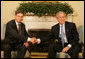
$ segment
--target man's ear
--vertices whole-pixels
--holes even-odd
[[[16,15],[13,17],[16,18]]]

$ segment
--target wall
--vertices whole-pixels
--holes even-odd
[[[3,39],[3,25],[5,24],[12,19],[14,19],[14,13],[16,9],[19,5],[20,2],[21,4],[21,1],[1,1],[1,39]]]
[[[9,21],[14,18],[14,13],[16,9],[19,5],[19,3],[23,2],[21,1],[1,1],[1,40],[3,37],[3,24],[7,23]],[[83,43],[84,41],[84,1],[60,1],[58,2],[63,2],[61,3],[66,2],[68,3],[73,7],[75,16],[74,16],[73,20],[74,24],[75,22],[77,26],[82,25],[83,27]]]

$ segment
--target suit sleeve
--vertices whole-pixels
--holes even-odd
[[[71,42],[69,42],[73,45],[72,46],[77,44],[79,40],[79,35],[77,31],[76,25],[74,24],[73,23],[72,32],[72,38],[73,38]]]
[[[28,37],[29,36],[25,28],[25,24],[24,26],[24,36]]]

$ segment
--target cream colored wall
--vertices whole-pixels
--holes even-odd
[[[19,3],[23,2],[21,1],[1,1],[1,38],[3,38],[3,24],[7,23],[9,21],[14,18],[14,13],[16,9],[19,5]],[[60,2],[64,3],[62,2],[67,2],[71,5],[74,10],[74,15],[73,22],[76,23],[77,26],[82,25],[83,27],[83,43],[84,41],[84,1],[60,1]]]
[[[9,21],[14,18],[14,13],[16,9],[19,5],[20,2],[21,4],[21,1],[1,1],[1,37],[3,40],[3,24],[5,24]]]

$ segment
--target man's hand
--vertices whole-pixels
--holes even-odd
[[[65,53],[71,48],[69,46],[65,46],[67,47],[63,48],[62,52]]]
[[[36,38],[34,37],[32,38],[31,39],[31,43],[34,44],[38,42]]]
[[[27,49],[29,45],[29,44],[30,43],[26,42],[24,44]]]

